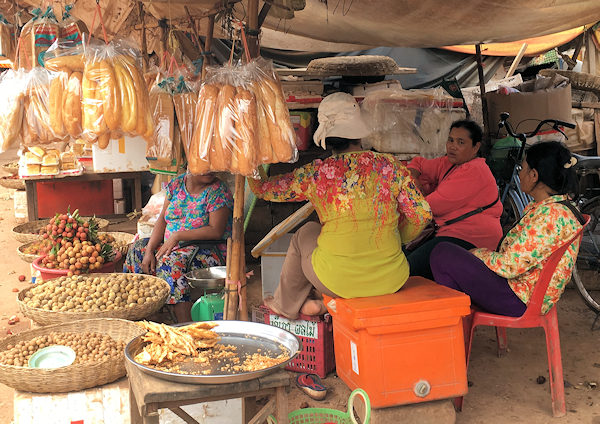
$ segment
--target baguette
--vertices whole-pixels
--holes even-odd
[[[0,110],[0,151],[4,152],[14,144],[17,140],[21,130],[23,118],[24,102],[24,94],[21,93],[14,97],[6,110]]]
[[[281,88],[276,81],[269,79],[265,79],[260,82],[265,89],[264,91],[267,96],[268,104],[271,105],[274,116],[274,120],[272,123],[278,127],[278,136],[272,139],[272,146],[274,154],[277,158],[278,162],[290,162],[294,156],[294,148],[296,139],[294,130],[289,117],[289,111],[284,100]],[[271,132],[271,125],[269,129]]]
[[[64,138],[65,134],[65,128],[63,122],[63,117],[64,97],[66,97],[66,93],[65,91],[69,75],[64,72],[59,72],[57,76],[52,81],[50,85],[49,96],[49,114],[50,126],[55,136],[59,138]]]
[[[195,110],[198,97],[195,92],[189,92],[185,93],[177,94],[173,96],[173,101],[177,120],[185,153],[188,158],[190,154],[189,150],[193,135],[195,115]]]
[[[246,176],[252,176],[253,172],[257,165],[256,156],[256,150],[257,142],[256,138],[257,128],[257,108],[255,96],[248,90],[239,87],[235,98],[237,109],[237,115],[235,145],[234,160],[232,160],[232,173],[236,167],[237,172]]]
[[[115,61],[114,66],[121,99],[122,111],[122,130],[125,132],[130,133],[135,131],[137,124],[137,103],[134,83],[131,75],[127,69],[119,61]]]
[[[236,112],[235,101],[236,89],[233,85],[225,84],[220,90],[217,99],[217,126],[210,151],[209,160],[211,171],[229,171],[231,163],[232,151],[235,147],[235,126]]]
[[[72,138],[78,138],[82,131],[82,84],[83,76],[81,72],[73,72],[68,80],[63,109],[63,121],[65,128],[65,130]]]
[[[96,80],[98,87],[96,93],[97,97],[101,102],[103,107],[104,119],[109,130],[115,130],[120,127],[121,121],[121,104],[117,90],[117,83],[113,68],[108,60],[102,60],[99,64],[98,72],[99,74]]]
[[[102,134],[97,137],[98,147],[101,149],[106,149],[108,146],[110,141],[110,137],[111,135],[110,131],[106,131]]]
[[[253,92],[256,98],[257,106],[257,124],[258,156],[259,156],[258,160],[262,163],[272,163],[276,162],[270,140],[270,135],[266,111],[261,89],[257,82],[253,82],[251,86]]]
[[[198,96],[198,100],[195,113],[195,124],[192,139],[189,147],[188,162],[188,166],[191,173],[201,175],[210,172],[209,156],[217,121],[216,114],[219,89],[216,85],[204,84]]]
[[[136,126],[135,133],[144,136],[153,129],[148,130],[148,123],[152,121],[152,115],[150,109],[149,97],[146,85],[138,70],[134,60],[130,57],[121,55],[116,59],[121,61],[131,76],[134,86],[137,109]]]
[[[68,55],[66,56],[62,56],[51,58],[45,61],[45,68],[51,71],[58,72],[62,71],[67,72],[82,72],[83,74],[85,63],[83,55]]]

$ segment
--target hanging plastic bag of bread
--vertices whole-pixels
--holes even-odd
[[[195,115],[195,124],[191,143],[189,147],[188,166],[193,174],[204,174],[208,172],[226,171],[252,177],[257,177],[256,168],[258,164],[257,145],[257,132],[256,99],[250,88],[251,81],[246,67],[226,65],[220,68],[209,68],[206,81],[200,89]]]
[[[162,166],[166,165],[170,165],[174,158],[175,114],[173,102],[168,79],[167,78],[155,85],[150,92],[150,104],[153,111],[154,127],[153,139],[147,150],[147,158],[152,160],[157,164]]]
[[[83,41],[84,35],[89,33],[87,26],[83,21],[71,15],[70,11],[73,7],[73,4],[65,6],[59,33],[61,40],[69,42],[73,46],[82,45]]]
[[[298,157],[298,151],[296,145],[296,135],[290,117],[288,109],[280,82],[273,68],[272,61],[259,58],[252,61],[247,65],[249,73],[252,77],[251,89],[256,97],[257,104],[258,132],[257,138],[259,142],[258,149],[259,160],[260,164],[283,162],[295,162]]]
[[[58,141],[64,137],[64,133],[55,133],[53,128],[55,123],[51,118],[50,109],[50,101],[59,101],[56,96],[51,98],[51,85],[57,74],[51,73],[42,67],[37,67],[28,72],[27,77],[26,98],[23,121],[23,125],[27,126],[26,135],[23,139],[24,145],[46,144]]]
[[[6,20],[4,16],[0,13],[0,55],[9,60],[13,60],[15,56],[15,27]]]
[[[50,99],[49,110],[52,128],[56,136],[60,137],[69,136],[75,139],[80,138],[82,133],[82,85],[84,65],[83,47],[81,43],[62,39],[57,41],[44,53],[44,62],[46,69],[52,71],[53,78],[50,87]]]
[[[43,60],[43,56],[46,51],[56,40],[59,34],[59,25],[53,12],[52,7],[48,7],[44,13],[39,9],[35,9],[30,12],[35,16],[23,26],[18,44],[18,68],[31,69],[34,67],[44,66]]]
[[[25,100],[26,83],[24,71],[8,70],[0,76],[0,93],[3,93],[0,97],[0,152],[4,152],[12,147],[17,146],[20,140]]]
[[[98,146],[103,149],[107,147],[110,139],[115,139],[124,134],[144,137],[149,144],[152,140],[154,127],[148,91],[143,78],[137,51],[121,41],[113,41],[107,44],[95,42],[86,47],[85,58],[85,66],[82,83],[82,105],[83,137],[90,142],[98,142]]]

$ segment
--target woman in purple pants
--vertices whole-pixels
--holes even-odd
[[[519,175],[522,190],[534,198],[526,208],[520,221],[507,233],[496,252],[483,248],[467,250],[455,244],[441,243],[436,246],[430,257],[432,272],[436,283],[464,292],[469,295],[473,304],[491,313],[509,316],[520,316],[524,313],[542,268],[554,250],[573,237],[581,227],[578,211],[569,202],[568,195],[578,190],[573,165],[577,162],[567,148],[557,142],[541,142],[529,148]],[[575,241],[567,250],[558,265],[545,295],[542,310],[544,314],[557,302],[570,278],[579,248],[579,241]]]

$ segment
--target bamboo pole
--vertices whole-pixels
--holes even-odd
[[[483,121],[483,132],[487,140],[488,134],[487,128],[488,126],[488,112],[486,95],[485,86],[485,79],[483,69],[481,50],[481,44],[475,44],[476,54],[476,58],[478,71],[480,91],[481,93],[481,98]]]
[[[512,76],[524,55],[528,46],[528,44],[527,43],[523,43],[517,55],[514,59],[505,77],[506,78],[508,78]]]
[[[238,311],[238,284],[245,285],[245,252],[243,228],[244,197],[245,183],[245,177],[241,175],[235,175],[235,181],[234,204],[232,230],[231,257],[228,258],[229,266],[227,269],[228,280],[231,282],[227,285],[227,307],[225,312],[225,319],[235,319]],[[240,288],[240,311],[242,300],[245,304],[245,287]],[[247,320],[247,309],[244,307],[246,311],[246,318],[240,313],[239,319]]]

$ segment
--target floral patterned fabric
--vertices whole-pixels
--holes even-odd
[[[198,195],[193,195],[188,192],[185,186],[186,173],[171,180],[166,188],[166,200],[170,201],[165,213],[165,218],[166,224],[164,240],[167,240],[170,234],[182,230],[190,230],[199,228],[208,225],[209,221],[209,213],[216,211],[222,207],[226,207],[233,211],[233,197],[226,184],[219,180],[217,180]],[[223,237],[224,240],[231,236],[232,224],[232,216],[230,214]],[[219,246],[223,254],[226,254],[226,245]]]
[[[322,225],[317,247],[312,254],[312,263],[316,274],[324,285],[338,295],[347,298],[388,294],[397,291],[408,278],[408,264],[400,245],[414,239],[431,219],[431,212],[428,204],[417,188],[407,168],[391,155],[371,152],[347,152],[322,160],[317,160],[290,173],[272,177],[265,181],[249,179],[249,185],[257,197],[276,202],[310,200],[316,209]]]
[[[169,304],[175,304],[181,302],[190,301],[190,289],[184,276],[188,270],[223,265],[216,254],[209,249],[198,249],[193,246],[175,249],[170,255],[162,257],[156,264],[156,276],[165,280],[171,287],[171,294],[167,302]],[[128,273],[142,273],[141,265],[144,257],[146,245],[148,244],[150,238],[144,238],[136,241],[130,248],[127,254],[123,272]]]
[[[498,252],[491,251],[487,249],[476,249],[473,253],[485,263],[488,267],[499,275],[507,279],[511,288],[524,303],[528,304],[536,282],[547,259],[556,248],[573,237],[582,226],[568,207],[558,202],[566,200],[566,196],[556,195],[537,203],[531,202],[524,211],[523,217],[515,227],[510,230],[501,245]],[[579,248],[579,241],[575,241],[568,249],[559,263],[544,297],[544,302],[542,310],[545,313],[557,302],[569,281]]]

